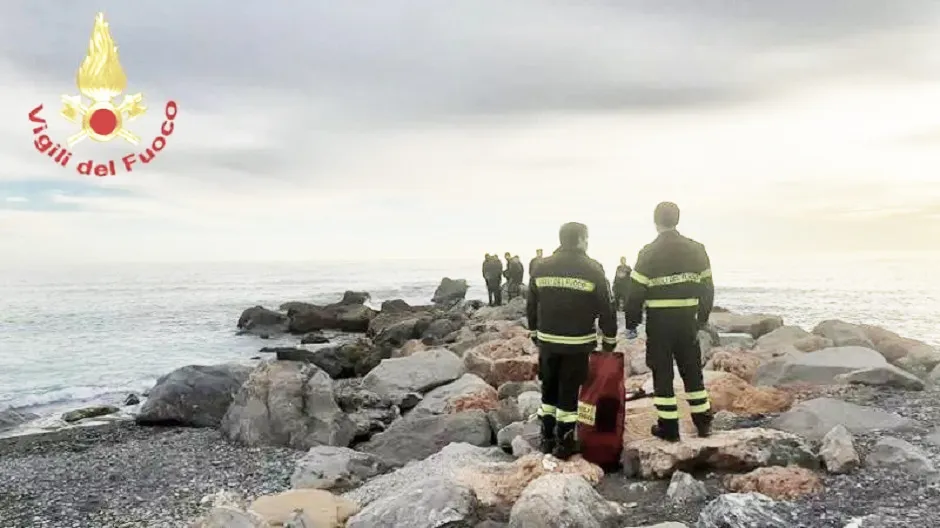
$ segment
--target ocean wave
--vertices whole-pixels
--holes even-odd
[[[0,411],[13,408],[28,411],[34,411],[41,408],[71,403],[122,399],[126,395],[130,393],[139,393],[149,390],[157,380],[153,378],[149,378],[117,385],[87,385],[66,387],[62,386],[43,389],[35,389],[27,393],[17,393],[5,395],[0,395]]]

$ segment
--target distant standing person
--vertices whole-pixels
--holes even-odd
[[[627,263],[626,257],[621,256],[619,265],[616,269],[613,285],[614,304],[615,310],[619,310],[623,309],[623,304],[627,297],[627,293],[630,281],[630,275],[632,270]]]
[[[538,411],[541,421],[542,435],[541,452],[554,454],[558,458],[567,459],[578,450],[575,434],[578,417],[578,400],[580,388],[588,374],[590,354],[597,345],[596,319],[603,334],[602,349],[611,352],[616,345],[617,323],[610,299],[609,285],[602,266],[586,254],[588,235],[587,226],[579,223],[566,223],[559,231],[560,247],[540,263],[530,277],[527,307],[528,326],[532,333],[532,339],[539,348],[539,377],[542,383],[542,399]]]
[[[482,267],[482,274],[487,287],[489,300],[489,306],[500,306],[502,303],[501,280],[502,280],[503,267],[497,255],[486,254]]]
[[[530,278],[533,274],[534,270],[537,266],[543,259],[543,249],[536,249],[536,256],[530,260],[528,271]]]
[[[516,297],[520,296],[522,283],[524,278],[524,268],[520,258],[517,256],[512,256],[507,251],[506,256],[507,261],[505,273],[507,280],[507,296],[509,301]]]
[[[675,203],[663,202],[654,209],[654,221],[658,234],[657,238],[640,251],[632,273],[625,313],[627,329],[633,332],[642,321],[644,308],[646,312],[647,362],[653,374],[654,400],[658,418],[651,431],[654,436],[669,441],[680,441],[678,403],[673,387],[673,362],[675,362],[683,382],[692,418],[700,437],[707,437],[711,431],[712,416],[709,399],[703,380],[701,353],[697,340],[697,331],[706,324],[713,306],[714,290],[709,257],[703,245],[678,233],[679,209]]]

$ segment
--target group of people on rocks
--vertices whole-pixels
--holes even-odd
[[[505,270],[501,260],[497,255],[486,253],[482,267],[482,274],[488,290],[489,306],[502,306],[502,280],[504,276],[507,280],[507,301],[520,296],[525,271],[519,255],[513,256],[507,251],[504,255],[506,262]],[[537,257],[530,262],[529,272],[531,276],[533,263],[543,255],[541,249],[537,251]]]
[[[631,268],[622,256],[612,283],[607,279],[602,265],[587,255],[588,227],[576,222],[564,223],[559,232],[560,247],[550,256],[544,257],[540,249],[529,266],[530,279],[527,294],[527,318],[532,340],[539,349],[539,378],[542,383],[542,399],[538,414],[542,423],[541,451],[565,459],[578,451],[576,426],[581,418],[579,399],[580,386],[588,379],[590,354],[598,347],[598,330],[602,351],[613,352],[617,341],[617,311],[623,308],[628,339],[637,338],[637,328],[645,318],[647,362],[653,374],[654,402],[658,418],[651,431],[652,436],[671,442],[679,441],[679,403],[673,388],[674,362],[683,381],[686,400],[699,436],[709,436],[712,419],[710,401],[704,383],[700,350],[697,342],[699,329],[706,325],[713,306],[714,290],[709,257],[703,245],[680,234],[676,229],[679,219],[679,207],[671,202],[662,202],[654,209],[653,218],[658,236],[639,252],[635,266]],[[507,252],[505,273],[498,256],[487,255],[482,268],[492,305],[501,305],[501,275],[509,280],[508,291],[511,299],[521,290],[524,269],[518,257]],[[617,416],[617,410],[595,408],[593,412]]]
[[[487,253],[484,258],[482,269],[482,274],[487,287],[489,306],[502,306],[502,279],[507,278],[507,301],[519,296],[521,292],[524,281],[525,270],[519,256],[507,252],[503,255],[507,262],[505,269],[498,255]],[[627,263],[626,257],[621,257],[612,282],[613,299],[615,310],[622,310],[627,297],[632,269]],[[535,268],[544,258],[543,249],[536,249],[536,256],[529,261],[528,272],[531,277]]]

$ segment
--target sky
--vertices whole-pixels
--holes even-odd
[[[4,119],[0,126],[0,254],[3,264],[295,260],[416,257],[473,258],[508,248],[527,256],[537,247],[555,248],[559,224],[572,220],[589,224],[592,253],[633,255],[655,236],[651,211],[658,201],[673,200],[683,209],[680,230],[718,253],[766,252],[808,256],[821,252],[940,250],[940,21],[940,3],[933,0],[753,0],[580,0],[451,0],[444,9],[434,0],[231,2],[121,2],[114,0],[83,2],[9,0],[0,19],[0,105]],[[75,74],[85,55],[97,10],[105,12],[128,82],[126,93],[142,93],[149,111],[126,126],[147,143],[159,134],[167,100],[179,104],[174,133],[151,163],[107,177],[79,175],[74,165],[89,159],[101,162],[144,150],[122,141],[78,143],[66,169],[35,150],[29,113],[41,103],[51,138],[61,142],[79,130],[59,115],[62,95],[78,95]]]

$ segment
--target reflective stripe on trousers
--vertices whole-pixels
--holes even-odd
[[[648,308],[669,308],[692,307],[698,306],[700,300],[696,298],[686,298],[684,299],[652,299],[645,301],[645,306]]]

